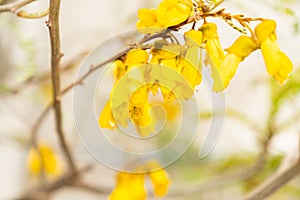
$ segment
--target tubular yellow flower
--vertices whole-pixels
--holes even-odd
[[[112,192],[109,197],[109,200],[146,200],[146,192],[144,184],[145,175],[143,174],[135,174],[123,172],[119,172],[117,176],[117,184],[115,188]]]
[[[156,32],[164,26],[158,22],[157,15],[157,11],[153,9],[140,9],[138,12],[138,16],[139,20],[136,25],[140,32],[145,33],[152,33]]]
[[[188,47],[189,46],[198,46],[200,47],[202,45],[203,41],[203,35],[201,31],[193,30],[193,29],[184,33],[185,41]]]
[[[160,169],[149,173],[150,179],[152,183],[154,190],[155,197],[156,196],[161,197],[166,195],[168,191],[168,188],[170,184],[170,181],[168,175],[166,171],[162,169]]]
[[[200,84],[202,79],[201,70],[201,62],[199,56],[200,55],[199,48],[195,46],[194,46],[187,48],[185,57],[180,59],[180,61],[178,65],[178,69],[179,69],[181,73],[189,83],[193,89],[198,85]]]
[[[164,0],[158,5],[157,16],[158,22],[164,26],[165,28],[178,25],[179,24],[187,20],[191,14],[192,13],[192,9],[193,3],[192,5],[192,0]]]
[[[151,64],[162,64],[169,67],[176,69],[176,65],[177,65],[179,58],[178,54],[179,56],[181,53],[181,46],[177,44],[168,44],[170,45],[165,45],[160,49],[156,49],[152,50],[152,58],[150,61]]]
[[[32,174],[36,176],[39,175],[43,167],[46,174],[47,175],[51,177],[52,176],[57,176],[61,173],[61,169],[59,165],[58,159],[54,152],[49,146],[45,145],[40,145],[39,148],[40,153],[42,158],[40,158],[40,156],[38,152],[33,148],[32,147],[29,151],[27,162],[28,168],[31,173]]]
[[[230,81],[235,74],[238,66],[241,61],[242,61],[255,50],[257,49],[257,45],[255,41],[254,41],[249,37],[242,35],[227,49],[225,50],[228,52],[224,60],[221,64],[219,68],[216,68],[216,71],[212,74],[214,81],[213,90],[216,91],[221,91],[225,89],[229,84]]]
[[[216,67],[218,68],[223,61],[224,59],[224,52],[222,48],[220,43],[219,38],[217,31],[217,27],[216,24],[212,23],[206,23],[198,30],[202,31],[203,35],[203,42],[205,45],[207,53],[214,66],[211,67]]]
[[[109,100],[106,104],[100,115],[98,121],[98,125],[99,123],[100,127],[105,128],[112,129],[116,127],[116,123],[112,113],[111,104],[111,100]]]
[[[119,79],[125,74],[126,70],[126,66],[123,61],[119,60],[117,60],[113,62],[112,65],[113,65],[115,78],[118,80]]]
[[[146,64],[148,61],[149,56],[147,51],[140,49],[132,49],[127,53],[125,61],[125,65],[128,66],[128,70],[132,69],[134,67],[140,66]]]
[[[278,45],[275,31],[276,29],[276,22],[272,20],[265,20],[260,23],[260,24],[256,26],[255,31],[256,36],[260,45],[261,51],[265,61],[268,73],[277,79],[280,83],[284,83],[284,82],[288,77],[293,68],[293,64],[292,63],[285,53],[283,53]]]
[[[161,85],[160,88],[162,94],[164,99],[164,103],[168,105],[172,104],[176,98],[175,94],[172,92],[173,91]]]

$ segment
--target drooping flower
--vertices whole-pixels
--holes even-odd
[[[275,32],[276,28],[276,22],[273,20],[265,20],[260,23],[260,24],[256,26],[255,31],[256,36],[258,41],[260,45],[260,48],[262,52],[267,69],[268,73],[278,80],[279,83],[284,83],[286,79],[287,79],[293,68],[293,64],[292,63],[285,53],[282,52],[277,42],[277,37]]]
[[[192,12],[192,6],[193,8],[192,0],[163,0],[159,5],[158,7],[157,14],[158,23],[162,24],[165,28],[175,26],[180,24],[188,19]]]
[[[162,27],[163,29],[163,25],[158,22],[157,15],[157,10],[153,9],[149,9],[143,8],[138,11],[138,16],[139,20],[136,25],[136,26],[140,32],[145,33],[151,33],[158,32]]]
[[[115,60],[112,64],[112,66],[114,70],[114,75],[117,80],[121,78],[126,72],[126,66],[123,61],[119,60]]]
[[[111,101],[110,99],[106,104],[100,115],[98,121],[98,125],[99,123],[100,127],[105,128],[112,129],[116,127],[116,123],[114,117],[113,117]]]
[[[125,64],[127,67],[128,72],[130,70],[134,67],[138,67],[143,65],[147,63],[148,61],[149,56],[147,51],[142,49],[132,49],[127,53],[125,61]]]
[[[227,49],[225,50],[228,52],[225,57],[224,60],[217,69],[213,75],[214,82],[213,89],[215,91],[221,91],[225,89],[229,84],[230,81],[235,74],[238,66],[241,61],[242,61],[248,56],[255,50],[257,49],[257,43],[252,38],[242,35]]]
[[[216,24],[212,23],[206,23],[202,25],[199,30],[202,31],[203,35],[203,42],[205,45],[206,50],[209,57],[213,65],[212,67],[216,67],[218,68],[223,61],[224,59],[224,52],[222,48],[220,43]]]
[[[203,41],[203,35],[201,31],[196,30],[192,29],[193,30],[190,30],[184,33],[184,35],[185,41],[187,46],[196,46],[200,47],[202,45]]]
[[[148,163],[148,165],[150,165],[152,169],[156,169],[155,170],[148,173],[153,186],[154,191],[154,195],[158,197],[162,197],[166,195],[167,194],[170,183],[170,180],[167,173],[164,169],[162,169],[159,163],[155,161],[153,161]]]
[[[37,150],[33,148],[30,149],[29,152],[27,160],[27,165],[30,172],[32,174],[36,176],[40,174],[42,169],[43,171],[44,169],[45,174],[50,177],[54,177],[58,176],[61,172],[61,167],[57,156],[49,145],[41,145],[37,148],[39,148],[39,152],[37,152]]]
[[[147,175],[150,179],[153,187],[154,195],[157,197],[162,197],[166,195],[170,184],[170,180],[166,171],[163,169],[161,167],[157,161],[150,161],[139,167],[141,169],[146,170],[146,172],[136,173],[122,172],[118,172],[116,181],[116,186],[110,195],[108,200],[145,200],[147,196],[147,192],[145,186],[145,179]]]
[[[136,174],[124,172],[119,172],[117,175],[117,181],[115,189],[112,192],[109,197],[109,200],[146,200],[146,190],[144,184],[145,175],[141,173],[142,174]]]

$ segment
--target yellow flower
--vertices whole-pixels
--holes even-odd
[[[263,20],[255,29],[255,33],[259,43],[260,43],[260,48],[265,61],[268,73],[273,76],[281,83],[283,83],[288,77],[293,68],[293,64],[292,63],[285,53],[282,52],[279,47],[277,41],[276,32],[275,34],[276,26],[276,22],[272,20]]]
[[[225,50],[228,52],[224,60],[221,64],[219,68],[216,68],[216,71],[214,71],[213,76],[214,81],[213,90],[216,91],[221,91],[225,89],[229,84],[230,81],[235,74],[238,66],[241,61],[242,61],[255,50],[257,49],[257,45],[255,41],[249,37],[242,35],[227,49]]]
[[[115,188],[112,192],[109,197],[109,200],[146,200],[146,190],[144,184],[145,175],[143,174],[136,174],[123,172],[119,172],[117,176],[117,184]]]
[[[170,180],[166,171],[162,169],[159,163],[155,161],[150,161],[141,166],[136,168],[140,170],[146,170],[150,172],[135,173],[119,172],[117,175],[117,181],[115,189],[112,192],[109,197],[109,200],[146,200],[147,194],[144,181],[146,176],[150,176],[149,177],[153,186],[154,191],[154,195],[158,197],[162,197],[166,195],[170,184]]]
[[[138,16],[139,20],[136,25],[136,26],[140,32],[145,33],[152,33],[157,32],[164,26],[160,24],[157,19],[157,11],[153,9],[147,9],[143,8],[145,9],[140,9],[138,12]]]
[[[202,31],[203,35],[203,42],[205,45],[206,50],[209,57],[213,65],[212,68],[216,67],[218,68],[223,61],[224,59],[224,52],[222,48],[220,43],[219,38],[217,31],[217,27],[216,24],[212,23],[206,23],[198,30]]]
[[[126,66],[123,61],[119,60],[115,60],[112,64],[113,65],[115,78],[118,80],[119,79],[125,74],[126,70]]]
[[[201,31],[193,30],[193,29],[184,33],[185,43],[186,41],[187,46],[198,46],[200,47],[202,45],[203,41],[203,35]]]
[[[132,49],[127,53],[125,61],[125,65],[128,66],[128,71],[134,67],[137,67],[142,65],[147,64],[149,56],[147,51],[146,50],[138,49]]]
[[[105,128],[112,129],[116,127],[116,123],[112,113],[111,100],[109,100],[106,104],[100,115],[98,121],[98,125],[99,123],[100,127]]]
[[[192,13],[192,9],[193,3],[192,5],[192,0],[164,0],[158,5],[157,16],[158,22],[164,26],[165,28],[178,25],[179,24],[187,20],[191,14]]]
[[[195,87],[196,86],[200,84],[202,79],[201,71],[202,69],[202,62],[200,54],[200,48],[196,46],[191,46],[186,49],[186,53],[184,58],[181,58],[179,64],[178,63],[178,68],[181,73],[189,83],[192,88],[194,89]]]
[[[177,65],[179,58],[180,53],[181,55],[181,46],[177,44],[168,44],[170,45],[165,45],[160,49],[156,49],[152,50],[152,57],[150,61],[150,64],[162,64],[166,66],[170,67],[176,70],[177,69]]]
[[[151,115],[151,107],[148,101],[148,91],[149,85],[145,85],[135,90],[129,101],[129,111],[131,120],[133,121],[136,128],[140,136],[143,137],[148,136],[154,129],[154,125],[156,121],[154,120],[154,116]]]
[[[166,171],[162,169],[158,169],[158,170],[153,171],[149,173],[150,179],[152,183],[154,190],[154,192],[155,196],[160,197],[162,197],[166,195],[168,191],[168,189],[170,182],[168,175]]]
[[[34,148],[30,148],[28,156],[27,163],[28,168],[31,173],[32,174],[36,176],[40,174],[42,169],[42,166],[46,174],[46,175],[55,177],[59,175],[61,172],[61,167],[60,167],[58,159],[53,150],[47,145],[41,145],[40,144],[39,149],[40,152],[37,152]]]

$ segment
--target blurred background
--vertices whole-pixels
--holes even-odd
[[[172,182],[168,197],[162,199],[238,199],[263,181],[277,170],[287,165],[297,158],[300,127],[300,72],[299,68],[300,60],[300,42],[299,17],[300,2],[296,0],[262,0],[242,1],[232,0],[223,2],[220,8],[224,7],[228,12],[245,14],[247,16],[269,18],[277,21],[278,42],[281,48],[291,59],[295,67],[291,80],[281,87],[268,75],[260,52],[253,53],[241,64],[229,87],[225,92],[226,108],[226,116],[221,136],[213,151],[204,159],[198,159],[199,147],[210,125],[211,113],[210,108],[211,100],[205,84],[199,85],[200,102],[203,102],[200,113],[199,136],[195,142],[179,160],[167,168]],[[27,163],[30,135],[37,119],[48,104],[51,96],[49,49],[49,35],[45,24],[46,18],[31,20],[19,18],[10,13],[0,13],[0,175],[0,200],[15,199],[31,188],[38,184],[38,180],[28,172]],[[97,0],[76,1],[64,0],[61,7],[61,39],[64,56],[62,60],[62,86],[67,85],[75,80],[78,69],[89,52],[103,42],[123,32],[134,29],[137,18],[137,11],[141,8],[155,8],[160,1],[132,0],[130,2],[118,0],[111,1]],[[112,189],[115,182],[115,171],[95,161],[83,148],[76,132],[72,108],[72,91],[62,98],[64,128],[73,153],[79,166],[89,163],[97,165],[83,177],[98,187]],[[59,148],[54,127],[52,110],[38,129],[39,141],[49,143],[55,150],[58,157],[62,157]],[[56,200],[67,199],[106,199],[107,196],[71,188],[62,188],[53,194],[52,198]],[[269,199],[300,199],[300,179],[296,178]],[[239,34],[222,21],[218,21],[219,33],[223,47],[228,47]],[[48,1],[39,1],[26,6],[26,10],[31,11],[44,10],[48,5]],[[3,0],[1,4],[9,2]]]

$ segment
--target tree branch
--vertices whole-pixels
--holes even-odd
[[[0,5],[0,12],[9,12],[16,13],[16,11],[20,8],[25,6],[37,0],[22,0],[8,4],[2,5]]]
[[[69,169],[73,174],[76,170],[75,164],[73,160],[72,156],[66,142],[63,130],[62,121],[62,117],[61,100],[60,96],[61,94],[60,89],[61,91],[60,84],[60,73],[59,68],[61,57],[64,55],[61,53],[60,40],[59,22],[60,6],[60,0],[50,0],[49,11],[49,18],[46,23],[49,29],[51,48],[51,70],[52,74],[51,75],[53,91],[53,105],[55,116],[56,130],[59,140],[60,145],[62,149],[68,165]]]
[[[300,160],[297,161],[297,162],[285,170],[278,173],[268,179],[245,197],[244,200],[259,200],[264,199],[272,194],[282,187],[298,175],[300,174]]]

